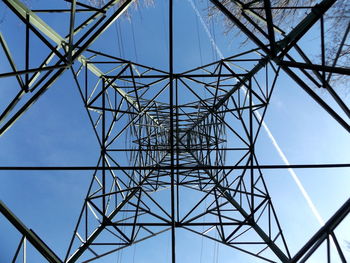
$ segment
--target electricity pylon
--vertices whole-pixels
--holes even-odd
[[[96,67],[102,63],[107,74],[95,77],[96,83],[90,74],[84,76],[81,83],[77,82],[84,100],[101,146],[101,155],[98,166],[102,169],[94,174],[72,242],[80,244],[68,261],[74,261],[89,248],[96,258],[158,234],[167,230],[172,231],[180,227],[259,257],[268,259],[263,252],[275,254],[273,258],[286,262],[290,258],[281,229],[254,152],[254,144],[261,127],[262,117],[255,114],[259,108],[264,114],[273,89],[278,69],[267,67],[262,75],[268,75],[272,81],[264,90],[242,70],[234,73],[232,66],[245,62],[244,55],[226,59],[182,73],[172,75],[163,71],[91,51],[93,59],[87,63]],[[98,252],[93,249],[104,240],[113,240],[110,251]],[[123,163],[125,151],[131,156]],[[84,82],[93,84],[84,91]],[[232,165],[227,166],[227,155]],[[131,142],[121,148],[125,141]],[[169,102],[172,87],[173,95]]]
[[[31,10],[18,0],[3,1],[26,26],[26,61],[24,69],[18,69],[11,55],[11,49],[6,43],[5,37],[1,36],[1,46],[12,71],[0,75],[2,77],[15,76],[20,90],[11,100],[1,115],[0,134],[4,133],[66,70],[70,70],[81,95],[99,144],[101,153],[96,167],[92,167],[93,176],[64,262],[72,262],[97,259],[167,231],[171,231],[172,243],[172,262],[176,261],[176,229],[182,228],[256,257],[264,261],[277,262],[294,262],[307,259],[324,240],[334,242],[339,258],[345,263],[345,258],[333,231],[349,211],[348,201],[299,253],[293,256],[289,253],[285,239],[263,177],[264,166],[260,164],[255,152],[255,143],[261,129],[264,117],[280,71],[284,71],[344,128],[350,132],[349,121],[342,116],[350,117],[350,110],[330,84],[332,74],[350,75],[349,68],[337,66],[338,54],[332,66],[325,65],[324,26],[323,17],[336,1],[324,0],[309,8],[308,12],[290,32],[284,32],[274,21],[274,12],[284,6],[273,6],[269,0],[249,3],[233,0],[226,4],[217,0],[211,0],[213,6],[221,12],[258,47],[182,73],[173,72],[173,12],[171,0],[169,2],[169,70],[157,69],[89,49],[90,45],[126,10],[132,1],[111,1],[99,9],[71,0],[69,33],[62,37]],[[6,217],[23,235],[20,245],[27,239],[50,262],[62,262],[52,251],[1,204],[1,211]],[[320,23],[322,64],[313,64],[307,54],[299,47],[298,42],[316,23]],[[29,68],[30,53],[29,34],[34,34],[50,51],[38,68]],[[329,92],[338,108],[332,107],[309,86],[305,79]],[[91,12],[91,16],[76,26],[76,22],[79,12]],[[349,30],[348,26],[339,47],[340,53],[346,40]],[[238,10],[243,13],[240,18],[231,10]],[[73,62],[79,62],[79,67],[73,67]],[[7,167],[2,169],[20,169],[17,167]],[[251,28],[260,33],[254,35]]]

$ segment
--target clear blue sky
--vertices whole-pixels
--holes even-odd
[[[99,148],[77,90],[69,72],[66,72],[36,104],[4,135],[0,139],[0,165],[46,166],[55,165],[96,165],[99,155]],[[0,198],[62,258],[65,253],[91,178],[91,173],[87,172],[0,172]],[[289,78],[282,73],[279,79],[266,116],[266,122],[291,164],[324,163],[350,163],[350,157],[348,153],[350,138],[345,130],[341,127]],[[134,47],[131,24],[127,18],[121,18],[119,24],[122,35],[123,46],[119,48],[116,36],[118,26],[111,26],[92,48],[143,64],[167,70],[168,61],[168,49],[167,6],[166,1],[155,1],[155,5],[145,8],[135,9],[133,5],[130,10],[136,43]],[[306,203],[299,190],[287,171],[279,170],[275,171],[267,170],[264,175],[290,249],[293,255],[319,227],[318,223]],[[174,19],[174,67],[176,72],[181,72],[220,58],[213,48],[206,33],[187,0],[175,0]],[[328,169],[324,170],[295,170],[323,218],[327,220],[348,197],[349,181],[349,169]],[[178,262],[222,262],[257,262],[254,258],[197,236],[183,230],[177,230]],[[169,262],[171,249],[169,232],[108,257],[99,262],[165,262]],[[226,57],[238,52],[242,38],[231,32],[224,34],[225,30],[219,18],[207,24],[215,37],[217,45]],[[23,66],[23,34],[12,34],[13,30],[23,31],[23,27],[7,10],[4,22],[0,26],[0,30],[10,42],[17,63]],[[257,144],[257,154],[261,164],[279,164],[283,163],[263,129]],[[7,224],[0,218],[0,239],[0,261],[7,262],[9,252],[15,248],[18,238]],[[2,79],[1,103],[13,91],[15,83],[13,79]],[[343,246],[346,240],[350,240],[349,219],[340,229],[341,234],[338,240]],[[63,33],[66,25],[57,23],[63,19],[58,16],[50,21],[50,25]],[[205,17],[207,1],[195,1],[201,14]],[[38,47],[32,50],[36,60],[46,55]],[[45,0],[27,1],[31,7],[39,7]],[[313,38],[309,36],[302,41],[307,42]],[[321,262],[322,254],[314,262]],[[2,73],[5,67],[0,64],[0,69]],[[323,97],[329,96],[320,92]]]

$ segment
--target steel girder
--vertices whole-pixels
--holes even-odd
[[[330,94],[349,119],[350,111],[348,107],[335,91],[329,82],[329,78],[331,74],[326,79],[325,72],[344,74],[349,76],[349,68],[343,67],[335,67],[337,58],[334,60],[335,64],[331,67],[325,65],[324,58],[322,60],[323,65],[316,65],[312,64],[311,60],[302,50],[297,43],[316,23],[321,21],[321,26],[323,29],[323,17],[337,0],[322,1],[309,9],[312,11],[287,34],[277,26],[274,23],[270,14],[271,10],[270,4],[270,0],[265,0],[262,8],[266,14],[265,17],[257,13],[251,8],[241,1],[237,0],[228,1],[236,4],[242,13],[244,18],[248,21],[248,25],[241,22],[227,7],[217,0],[210,1],[237,27],[266,54],[266,59],[280,65],[282,69],[324,109],[344,128],[349,132],[350,128],[348,120],[344,120],[342,116],[338,113],[313,90],[300,76],[304,75],[304,79],[309,79],[319,87],[324,87]],[[294,48],[299,56],[303,57],[304,63],[296,63],[293,54],[289,51]],[[340,49],[344,43],[349,31],[349,25],[348,25],[343,38]],[[282,36],[281,40],[277,41],[275,36],[276,32]],[[321,47],[322,58],[324,56],[325,48],[324,43]],[[259,35],[252,33],[251,28],[258,29]],[[321,36],[322,44],[324,41],[324,32],[321,32]],[[300,69],[300,75],[296,74],[294,68]],[[311,69],[314,76],[305,70],[306,69]],[[268,34],[263,33],[267,27]],[[254,22],[253,18],[259,21],[259,23]]]
[[[256,110],[261,109],[265,113],[279,70],[265,66],[262,76],[271,75],[271,83],[267,82],[266,91],[261,88],[255,76],[251,76],[248,84],[243,83],[247,77],[246,70],[240,64],[248,61],[254,65],[259,59],[246,59],[245,55],[252,56],[251,52],[235,56],[181,73],[173,73],[174,97],[173,105],[169,104],[168,98],[171,87],[170,73],[134,63],[99,52],[90,50],[92,59],[73,73],[101,146],[101,155],[98,166],[93,176],[90,188],[71,242],[71,246],[81,243],[71,257],[67,257],[68,262],[72,262],[89,249],[94,255],[90,260],[96,259],[151,237],[172,227],[186,229],[265,260],[270,261],[276,258],[280,261],[287,263],[290,257],[260,169],[253,169],[257,162],[254,150],[254,144],[261,127],[263,117],[256,118]],[[246,162],[246,169],[237,173],[234,165],[230,170],[218,168],[225,164],[225,156],[233,152],[236,165]],[[196,203],[185,212],[182,191],[192,190],[198,195]],[[107,243],[118,247],[99,252],[92,248],[101,241],[103,235],[105,240],[109,240],[108,234],[115,236],[115,243]],[[88,71],[89,64],[97,67],[104,64],[104,74],[98,78]],[[168,200],[166,207],[158,198],[163,198],[167,191],[174,183],[174,200]],[[131,141],[131,145],[121,148],[117,146],[123,141]],[[173,203],[175,208],[174,215],[169,210],[169,203]],[[267,247],[275,256],[263,255]],[[222,99],[226,97],[227,91],[231,91],[231,95],[223,104]],[[206,216],[213,217],[207,222],[198,222]],[[241,87],[232,92],[232,87],[237,86],[236,82],[241,82]],[[127,161],[123,156],[124,152],[131,153]],[[266,220],[270,227],[264,228],[261,223]],[[128,211],[125,219],[120,218],[123,211]],[[121,169],[115,171],[110,167],[114,164]],[[198,229],[203,226],[209,229],[203,232]],[[252,250],[243,247],[251,243]],[[168,113],[173,110],[173,121]],[[230,142],[225,141],[226,136],[230,137]],[[170,160],[173,151],[174,163]],[[233,72],[232,67],[241,68]],[[169,175],[174,171],[174,179]],[[205,202],[211,203],[205,208]],[[85,83],[96,83],[89,86]],[[171,122],[174,129],[171,133]],[[125,168],[129,163],[134,165]],[[207,169],[201,167],[213,167]]]
[[[299,262],[306,262],[312,255],[315,251],[319,249],[323,242],[327,242],[326,251],[326,257],[328,262],[331,262],[331,249],[330,251],[331,244],[334,244],[339,257],[338,259],[343,263],[347,262],[343,251],[341,248],[336,236],[335,231],[341,222],[349,215],[350,211],[350,199],[348,199],[334,214],[325,224],[319,231],[313,235],[310,239],[296,254],[290,261],[294,263]]]
[[[293,69],[298,67],[307,79],[328,90],[345,114],[349,116],[349,110],[330,85],[325,79],[325,72],[349,74],[349,68],[321,65],[313,65],[297,44],[298,40],[311,28],[336,1],[322,1],[287,35],[273,23],[272,7],[269,0],[263,2],[264,16],[240,1],[231,0],[240,7],[252,26],[265,33],[262,39],[254,35],[218,0],[210,0],[246,34],[265,54],[252,69],[238,75],[230,69],[229,59],[211,64],[218,66],[209,74],[192,73],[203,68],[179,74],[157,70],[113,57],[113,63],[122,65],[119,75],[109,76],[88,59],[81,55],[96,38],[127,8],[127,4],[121,7],[119,14],[115,13],[100,27],[99,23],[85,36],[88,40],[81,39],[75,43],[84,42],[83,46],[73,45],[73,37],[83,26],[73,29],[76,1],[71,1],[71,26],[69,36],[63,39],[18,1],[5,1],[27,25],[28,29],[36,33],[40,31],[57,44],[40,69],[18,71],[5,40],[0,36],[1,43],[13,72],[1,77],[15,75],[21,90],[2,115],[2,119],[6,118],[23,94],[27,94],[31,84],[34,91],[41,83],[45,83],[1,128],[2,134],[75,60],[80,61],[83,67],[72,73],[80,90],[102,150],[100,160],[92,180],[91,186],[72,240],[78,238],[82,244],[67,261],[74,262],[87,250],[92,251],[90,246],[110,226],[120,243],[114,245],[121,246],[102,254],[94,254],[97,258],[171,229],[182,227],[199,234],[207,235],[192,228],[197,224],[195,215],[191,220],[183,217],[181,221],[175,219],[175,199],[171,200],[172,212],[168,212],[150,195],[171,186],[173,199],[176,195],[175,189],[183,186],[212,197],[212,207],[197,215],[209,214],[218,218],[219,223],[210,222],[209,226],[217,231],[219,238],[207,237],[240,249],[233,241],[239,230],[245,225],[251,227],[282,262],[290,262],[290,255],[280,250],[285,244],[276,247],[272,236],[259,227],[258,220],[254,216],[262,208],[273,211],[273,219],[277,221],[277,237],[283,237],[265,185],[259,187],[260,194],[255,193],[256,182],[263,182],[261,170],[254,153],[254,144],[263,119],[257,116],[257,110],[266,108],[270,95],[260,96],[252,87],[253,80],[259,72],[273,61],[290,76],[317,102],[346,129],[350,131],[348,122],[319,97]],[[336,226],[348,213],[348,209],[341,209],[320,232],[291,261],[296,262],[306,253],[311,254],[325,238],[325,232],[333,231]],[[204,85],[212,97],[204,98],[198,97],[198,102],[179,103],[176,93],[178,81],[195,96],[195,89],[185,82],[189,80],[199,85]],[[94,96],[88,97],[88,86],[85,92],[78,80],[79,72],[83,68],[100,78],[101,90]],[[98,224],[91,233],[85,233],[85,238],[79,235],[78,229],[84,213],[99,213]],[[137,148],[110,149],[110,146],[124,133],[134,138],[132,144]],[[246,220],[226,222],[227,217],[220,208],[228,204],[217,201],[225,200]],[[224,164],[225,154],[230,151],[248,151],[235,165],[228,166]],[[227,130],[247,145],[238,148],[223,147]],[[122,150],[131,152],[130,160],[134,165],[121,165],[111,154]],[[243,129],[239,134],[225,120],[231,113],[241,122]],[[134,207],[129,218],[114,221],[126,205]],[[156,95],[149,98],[146,94],[150,87],[168,81]],[[138,219],[144,215],[153,216],[163,223],[138,223]],[[112,0],[105,6],[106,10],[97,10],[87,25],[118,2]],[[289,52],[294,47],[305,61],[297,63]],[[241,194],[249,200],[245,208],[233,198]],[[218,83],[234,79],[238,82],[234,84],[230,83],[231,89],[219,87]],[[156,99],[168,89],[171,103]],[[31,79],[22,80],[20,75],[38,71]],[[116,122],[122,123],[123,129],[112,136]],[[240,105],[238,97],[243,96],[244,91],[248,105]],[[266,29],[254,22],[247,14],[253,16],[263,23]],[[197,80],[200,78],[217,78],[209,84]],[[54,66],[47,66],[55,55],[60,59]],[[43,70],[54,74],[50,79],[47,73],[35,84]],[[148,207],[150,203],[160,209],[161,216]],[[238,227],[229,234],[224,228],[230,225]],[[261,252],[245,251],[262,259]],[[275,32],[281,33],[284,39],[276,41]],[[119,230],[121,226],[130,227],[130,233]],[[142,74],[136,71],[137,66],[146,69]],[[244,181],[244,173],[250,173],[250,180]],[[112,91],[119,102],[111,102]],[[111,196],[120,198],[111,205]],[[254,204],[254,199],[263,199],[259,205]],[[147,71],[157,71],[156,75],[149,76]],[[151,227],[163,227],[158,231],[151,231]],[[252,97],[261,102],[257,105],[253,104]],[[121,88],[116,82],[129,83]],[[186,112],[187,108],[199,110],[197,112]],[[236,170],[244,170],[241,174],[233,175]],[[146,84],[138,81],[145,78],[149,79]],[[97,112],[97,119],[92,116],[91,111]],[[227,73],[221,72],[221,67],[226,67]],[[90,51],[98,55],[109,56],[98,52]],[[238,177],[239,184],[232,188]],[[348,28],[344,35],[344,43],[348,32]],[[240,164],[246,157],[246,165]],[[167,179],[170,170],[171,180]],[[250,183],[250,190],[245,189]],[[57,52],[62,48],[64,53]],[[312,70],[313,76],[307,69]],[[245,141],[242,134],[247,136]],[[229,182],[229,178],[236,178]]]
[[[26,240],[31,243],[36,250],[49,262],[56,263],[63,263],[59,258],[41,239],[35,234],[33,230],[27,228],[24,224],[20,219],[16,217],[12,211],[0,200],[0,210],[1,214],[5,216],[6,218],[23,236],[12,260],[12,262],[16,262],[17,257],[21,246],[25,244]]]
[[[15,123],[15,122],[72,64],[75,60],[83,63],[85,59],[82,54],[107,28],[111,26],[114,22],[129,6],[133,0],[124,1],[115,12],[107,12],[119,4],[119,0],[111,0],[100,9],[91,8],[92,15],[82,23],[75,27],[74,21],[76,10],[76,0],[71,1],[70,24],[70,32],[67,36],[63,37],[41,19],[21,2],[18,0],[5,0],[3,1],[26,26],[26,69],[18,71],[10,55],[10,52],[3,37],[1,35],[1,42],[2,46],[5,50],[13,72],[1,74],[1,77],[16,76],[20,87],[19,91],[0,115],[0,123],[4,123],[0,128],[0,136]],[[39,68],[29,69],[29,35],[31,31],[52,51],[41,64]],[[79,33],[84,33],[78,40],[73,37]],[[23,74],[25,77],[25,83],[20,79]],[[26,99],[22,106],[18,106],[23,99]],[[33,73],[30,77],[29,73]],[[51,44],[53,42],[56,46]]]

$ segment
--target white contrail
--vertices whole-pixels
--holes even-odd
[[[292,168],[288,168],[288,170],[291,176],[297,185],[312,212],[322,227],[325,223],[319,212],[310,197],[306,190],[302,184],[299,178],[295,172]],[[266,121],[262,121],[262,125],[267,134],[276,150],[283,161],[286,165],[290,165],[289,161],[280,147],[277,142],[275,138],[265,122]],[[262,117],[259,111],[254,111],[256,112],[255,116],[261,121]]]
[[[313,214],[316,218],[320,225],[323,226],[325,223],[318,210],[314,204],[306,190],[302,184],[299,178],[295,172],[292,168],[288,168],[289,173],[297,185]],[[193,1],[194,0],[188,0],[201,23],[213,47],[216,51],[218,55],[222,60],[224,57],[220,49],[217,45],[215,41],[208,28],[208,27]],[[265,122],[266,121],[262,121],[262,125],[264,129],[272,143],[285,165],[290,165],[290,164],[286,156],[281,149],[272,133]],[[261,121],[262,117],[259,111],[255,110],[254,112],[259,121]],[[245,93],[247,91],[244,89]]]
[[[194,0],[188,0],[201,23],[209,39],[211,44],[217,53],[220,58],[220,59],[224,59],[224,57],[221,51],[217,45],[208,28],[203,18],[199,12],[193,1]]]

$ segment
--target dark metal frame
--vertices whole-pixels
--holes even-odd
[[[230,0],[242,13],[242,17],[247,23],[242,23],[222,1],[211,0],[214,6],[221,12],[259,48],[181,73],[173,73],[173,2],[169,0],[169,71],[155,69],[89,49],[90,45],[126,10],[132,1],[127,0],[114,12],[109,12],[119,1],[111,1],[99,9],[71,0],[71,9],[29,10],[17,0],[2,0],[26,26],[26,61],[24,70],[18,70],[4,37],[0,34],[0,43],[13,72],[0,74],[0,78],[12,76],[16,77],[20,90],[0,116],[0,123],[6,121],[0,128],[2,134],[57,80],[66,69],[70,69],[81,96],[101,149],[101,154],[96,167],[0,167],[1,170],[94,170],[90,187],[82,209],[64,262],[74,262],[82,259],[91,261],[167,231],[171,231],[172,248],[171,261],[176,262],[176,229],[181,227],[269,262],[305,262],[324,240],[328,241],[327,252],[330,261],[330,244],[332,239],[342,262],[346,261],[333,231],[349,212],[349,200],[293,258],[290,254],[263,178],[263,169],[350,167],[349,164],[261,165],[256,158],[254,146],[280,69],[284,71],[344,128],[350,132],[349,121],[334,109],[307,84],[307,79],[317,87],[326,89],[346,116],[350,118],[350,110],[330,84],[332,74],[350,75],[349,69],[336,65],[350,29],[350,23],[346,29],[335,59],[331,66],[325,64],[325,48],[324,15],[337,0],[324,0],[315,6],[296,7],[311,10],[288,34],[274,24],[274,9],[293,8],[272,6],[270,0],[248,3],[237,0]],[[20,245],[27,239],[50,262],[62,262],[51,250],[16,218],[4,204],[0,203],[1,212],[23,235]],[[298,45],[298,41],[319,21],[320,25],[322,65],[315,65]],[[70,33],[64,39],[36,17],[35,12],[66,12],[70,14]],[[30,70],[29,43],[30,33],[34,33],[52,51],[39,68]],[[182,215],[181,191],[182,187],[203,195],[186,213]],[[77,12],[93,12],[89,19],[75,28],[75,17]],[[168,207],[164,207],[157,199],[170,188]],[[132,139],[131,144],[122,148],[114,148],[114,144],[122,138]],[[259,73],[266,79],[266,91],[257,82]],[[192,102],[179,96],[179,89],[191,95]],[[238,141],[237,146],[227,146],[227,136]],[[236,160],[227,162],[226,156],[233,153],[241,157]],[[84,28],[88,27],[83,35],[78,40],[73,37]],[[239,66],[239,62],[251,62],[251,68]],[[297,62],[292,53],[296,52],[304,61]],[[128,152],[129,160],[123,160],[120,152]],[[110,66],[109,70],[99,70],[99,65]],[[82,63],[76,70],[73,66],[73,61]],[[198,218],[211,217],[208,221],[198,222]],[[58,46],[52,46],[46,38],[53,40]],[[96,86],[90,86],[92,76],[96,81]],[[251,58],[255,51],[259,51],[259,56]],[[244,71],[232,70],[237,65]],[[262,221],[267,221],[268,228],[262,226]],[[108,241],[107,235],[113,236],[113,242]],[[198,231],[199,227],[206,227],[207,231]],[[256,29],[259,34],[253,34],[250,28]],[[248,244],[252,245],[249,250],[242,247]],[[92,257],[86,257],[87,251],[92,252]],[[27,100],[20,106],[20,102],[25,96]],[[264,254],[269,249],[274,256]],[[106,237],[107,241],[99,241],[100,237]],[[251,238],[254,232],[259,239]]]
[[[261,109],[265,112],[279,70],[271,66],[274,77],[271,84],[267,82],[267,90],[262,90],[258,83],[253,85],[254,80],[247,86],[234,83],[246,81],[246,74],[233,72],[230,64],[255,61],[238,56],[216,62],[179,74],[169,73],[90,50],[93,60],[87,62],[86,67],[101,64],[110,66],[108,75],[101,75],[96,81],[102,86],[99,93],[96,84],[90,93],[85,83],[94,83],[86,74],[80,82],[75,78],[101,146],[101,157],[92,181],[91,185],[102,182],[99,188],[90,187],[72,242],[79,237],[82,244],[68,261],[73,261],[94,244],[94,239],[110,225],[116,228],[114,235],[124,240],[123,246],[129,246],[138,241],[136,235],[126,238],[112,221],[118,214],[121,208],[128,204],[134,207],[134,214],[127,219],[134,219],[134,223],[121,224],[125,226],[132,226],[130,233],[137,234],[143,230],[157,234],[148,227],[170,227],[174,239],[176,228],[181,227],[269,261],[270,260],[260,254],[269,247],[281,261],[287,262],[290,257],[259,167],[253,149],[262,121],[255,116],[255,110]],[[168,187],[171,193],[172,212],[162,217],[142,207],[146,203],[141,197],[141,193],[151,199],[151,194]],[[182,219],[180,215],[180,186],[206,193],[204,197]],[[217,205],[201,213],[200,218],[217,210],[219,223],[209,222],[202,223],[195,222],[198,217],[192,215],[194,210],[203,204],[205,200],[214,195],[216,200],[225,199],[226,205]],[[112,148],[116,140],[125,140],[121,135],[129,130],[134,137],[135,148]],[[246,147],[221,147],[226,141],[224,134],[226,129],[230,135],[237,137]],[[234,152],[243,156],[229,169],[224,168],[224,155],[229,152]],[[130,159],[134,166],[124,170],[124,166],[119,166],[120,152],[131,152],[136,154]],[[256,232],[262,241],[234,241],[250,229]],[[219,238],[199,232],[190,226],[216,227]],[[137,211],[152,215],[163,221],[160,223],[140,223],[141,217]],[[225,114],[238,119],[236,125],[242,125],[243,134],[238,134],[233,126],[225,121]],[[100,219],[99,228],[89,230],[85,227],[95,217],[96,211],[106,220]],[[109,196],[121,196],[123,192],[125,196],[119,198],[121,203],[113,204],[117,210],[107,211],[106,204],[110,204]],[[241,220],[226,215],[227,211],[221,211],[221,206],[231,206],[231,211],[236,211],[245,219]],[[173,105],[157,99],[166,92],[171,96],[171,88],[174,88]],[[245,244],[263,245],[261,249],[254,253],[238,246]],[[182,103],[183,99],[178,97],[178,91],[181,87],[182,94],[187,91],[195,100]],[[263,215],[267,217],[269,229],[263,231],[258,222]],[[239,176],[234,176],[235,167],[243,162],[247,162]],[[109,163],[114,163],[126,177],[115,175]],[[229,98],[225,90],[235,86],[243,86],[246,91],[236,88]],[[114,179],[106,187],[107,176],[105,171],[109,171]],[[282,240],[284,252],[275,244],[277,238]],[[205,98],[197,93],[205,89],[210,96]],[[249,205],[242,206],[243,198],[249,199]],[[110,253],[94,253],[96,258]],[[90,203],[97,198],[103,199],[100,203]],[[173,257],[175,261],[175,240],[173,240]],[[80,67],[74,76],[86,70]],[[117,182],[125,188],[116,190]],[[95,211],[88,212],[88,206],[93,206]],[[168,179],[170,171],[174,172],[173,178]],[[78,232],[79,228],[84,229],[84,235]],[[119,127],[120,131],[112,131],[113,127]],[[254,106],[253,99],[261,102]],[[189,82],[194,83],[198,86],[193,88]],[[108,123],[106,121],[108,115],[112,115]],[[272,224],[277,232],[273,235]],[[153,199],[153,205],[160,207]],[[245,227],[249,227],[244,232],[240,231]],[[234,226],[235,230],[226,230]],[[140,178],[135,179],[133,173]],[[258,188],[258,182],[263,183]],[[245,188],[250,184],[250,190]],[[173,111],[173,116],[168,111]]]

